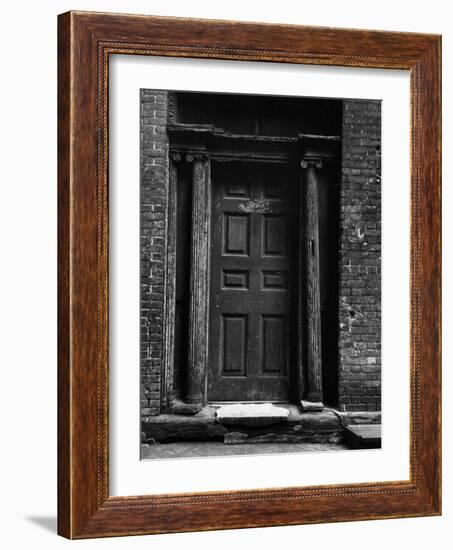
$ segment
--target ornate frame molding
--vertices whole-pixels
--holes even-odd
[[[440,177],[441,39],[434,35],[338,29],[81,12],[69,12],[59,16],[59,103],[58,107],[59,187],[59,466],[58,531],[64,537],[77,538],[370,519],[441,514],[441,485],[440,272]],[[364,67],[410,70],[411,79],[411,428],[410,481],[402,481],[329,486],[126,497],[109,497],[108,485],[108,58],[112,54],[156,55]]]

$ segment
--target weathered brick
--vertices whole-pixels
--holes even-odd
[[[141,379],[142,415],[154,416],[160,413],[160,397],[162,362],[162,314],[164,298],[163,285],[166,216],[166,191],[168,179],[168,138],[166,132],[167,108],[167,92],[148,90],[141,90],[141,235],[141,298],[140,302],[141,316]]]
[[[339,365],[339,399],[340,409],[350,411],[371,411],[380,410],[380,302],[381,283],[380,279],[381,241],[380,217],[381,213],[380,196],[381,177],[380,170],[380,102],[361,100],[346,100],[343,105],[342,174],[342,187],[340,195],[340,245],[339,292],[340,296]]]

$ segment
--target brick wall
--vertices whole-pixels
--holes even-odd
[[[342,411],[380,411],[381,403],[381,198],[380,158],[381,154],[380,105],[379,101],[345,100],[343,106],[342,170],[340,210],[340,291],[339,318],[340,322],[339,341],[339,404]]]
[[[168,93],[164,91],[140,90],[141,164],[141,267],[141,291],[140,318],[141,340],[140,346],[141,358],[141,415],[157,415],[160,411],[162,357],[162,317],[164,298],[164,269],[166,238],[166,208],[168,180],[168,139],[166,130],[168,103]]]

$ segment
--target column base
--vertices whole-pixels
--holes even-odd
[[[321,402],[315,402],[311,401],[301,400],[300,402],[301,408],[303,412],[319,412],[323,411],[324,407],[323,403]]]
[[[202,403],[200,402],[189,403],[178,399],[175,399],[169,407],[168,411],[170,414],[193,415],[199,412],[203,407]]]

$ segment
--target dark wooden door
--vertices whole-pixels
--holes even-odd
[[[297,274],[297,258],[298,224],[296,218],[298,199],[294,194],[297,190],[297,180],[291,168],[285,165],[257,162],[226,162],[213,164],[212,176],[211,275],[208,401],[289,401],[290,365],[293,361],[292,330],[295,324],[293,313],[297,300],[292,290]]]

